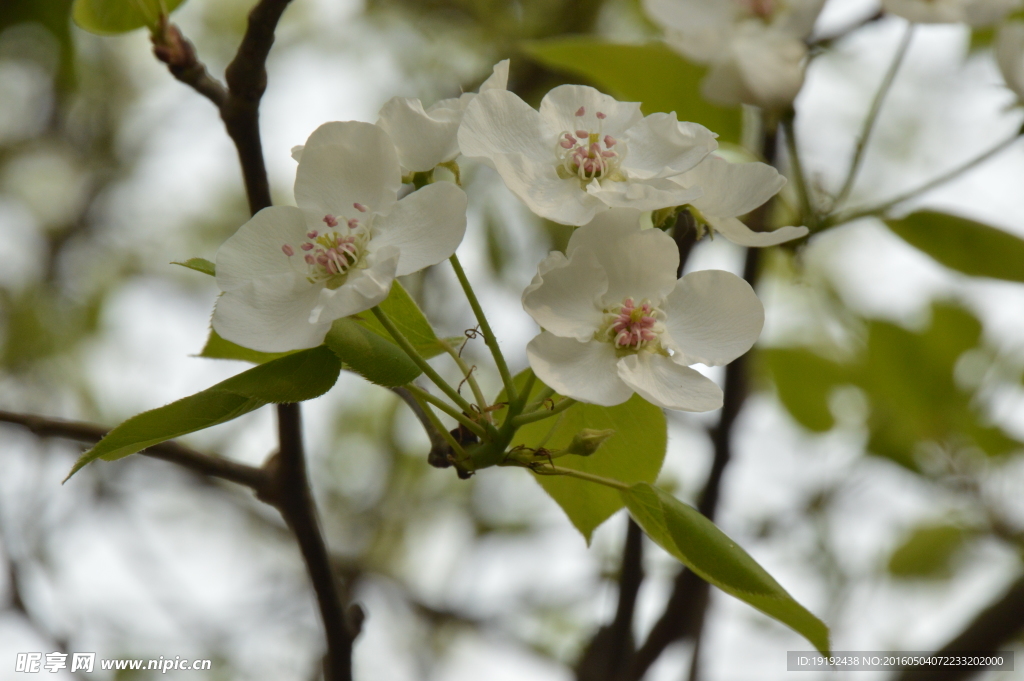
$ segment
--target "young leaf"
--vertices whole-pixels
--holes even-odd
[[[250,362],[254,364],[262,364],[296,352],[294,351],[275,353],[268,353],[249,349],[222,338],[218,333],[211,328],[206,344],[198,356],[206,358],[237,360]]]
[[[102,35],[113,35],[127,32],[146,26],[155,28],[161,14],[168,14],[182,4],[185,0],[75,0],[72,9],[72,17],[78,26],[88,31]]]
[[[335,321],[325,340],[326,345],[345,363],[345,367],[359,374],[371,382],[388,387],[404,385],[419,376],[421,370],[398,345],[350,318],[344,318]]]
[[[802,635],[824,654],[829,653],[829,634],[827,626],[792,598],[760,565],[702,514],[665,492],[646,483],[639,483],[620,493],[633,518],[655,542],[704,580],[788,626]]]
[[[953,576],[955,560],[974,533],[963,526],[944,524],[931,524],[917,527],[892,554],[887,566],[890,574],[897,578],[910,579],[945,579]]]
[[[725,108],[707,102],[700,94],[700,84],[706,72],[704,67],[689,62],[660,43],[638,45],[618,44],[591,37],[569,37],[528,43],[522,46],[527,54],[546,66],[583,76],[595,85],[620,100],[641,102],[644,114],[676,111],[679,120],[696,122],[718,133],[720,140],[736,143],[741,142],[742,116],[740,107]]]
[[[850,382],[845,367],[808,350],[797,348],[768,348],[760,350],[760,356],[771,372],[780,400],[790,414],[804,427],[814,432],[825,432],[834,428],[835,422],[827,400],[833,389],[839,385]]]
[[[183,262],[173,261],[171,264],[182,266],[211,276],[216,276],[215,263],[205,259],[196,257],[193,257]]]
[[[245,371],[208,389],[165,406],[136,415],[115,428],[93,447],[82,455],[68,474],[67,478],[95,459],[114,460],[132,454],[159,443],[228,421],[270,403],[300,402],[320,396],[334,385],[340,372],[340,362],[330,350],[322,346],[292,354]]]
[[[885,223],[895,233],[913,246],[923,251],[942,264],[968,275],[994,278],[1017,282],[1024,282],[1024,240],[999,229],[954,215],[928,211],[920,211],[898,220],[889,220]]]
[[[667,424],[663,411],[635,395],[625,403],[614,407],[603,407],[587,404],[577,404],[558,416],[529,424],[519,429],[510,446],[544,447],[550,450],[565,449],[582,429],[611,430],[616,431],[590,457],[568,456],[557,459],[557,466],[578,470],[627,483],[653,482],[661,470],[667,447]],[[623,506],[623,500],[616,490],[567,476],[536,476],[536,480],[559,505],[589,544],[593,531]],[[521,386],[526,376],[525,371],[514,379]],[[544,385],[536,381],[534,395]]]
[[[401,284],[395,281],[387,298],[379,306],[423,357],[428,359],[437,355],[444,351],[431,325],[415,302]],[[351,317],[359,324],[391,342],[392,338],[372,313],[368,311]]]

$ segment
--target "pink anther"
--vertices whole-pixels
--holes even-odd
[[[599,111],[599,112],[595,113],[598,119],[603,120],[607,118],[606,114],[603,114],[605,113]]]
[[[368,210],[366,206],[358,202],[353,204],[353,207],[357,210],[361,212],[367,212],[367,209]]]
[[[338,224],[336,217],[330,214],[324,216],[323,221],[327,226],[332,227],[336,227]],[[310,238],[315,238],[314,236]]]
[[[617,141],[616,139],[609,135],[605,135],[604,142],[607,147],[611,147],[615,145]]]
[[[294,255],[294,251],[290,245],[286,244],[282,245],[282,250],[285,255],[290,257]]]
[[[584,115],[585,113],[585,108],[586,107],[582,106],[575,112],[575,116],[579,117]]]

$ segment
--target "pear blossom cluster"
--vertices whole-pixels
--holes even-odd
[[[694,412],[718,408],[722,390],[690,365],[723,365],[750,349],[763,324],[763,308],[748,284],[733,274],[717,271],[695,272],[678,279],[679,253],[672,238],[659,229],[641,228],[643,212],[672,208],[692,210],[702,228],[746,246],[768,246],[807,235],[805,227],[784,227],[771,232],[753,232],[738,219],[769,200],[786,182],[773,167],[760,163],[731,163],[716,155],[716,134],[665,112],[643,116],[638,103],[620,102],[590,87],[566,84],[547,93],[537,111],[507,90],[508,61],[498,63],[479,91],[424,107],[419,99],[395,98],[384,104],[376,124],[352,121],[325,123],[292,153],[298,162],[294,206],[273,206],[260,211],[220,248],[215,266],[221,294],[213,314],[212,327],[224,338],[257,351],[276,352],[319,346],[335,320],[369,310],[386,299],[395,278],[439,263],[453,255],[465,235],[467,198],[459,183],[458,158],[493,168],[511,191],[539,216],[577,227],[565,253],[554,252],[541,262],[535,279],[522,295],[523,307],[542,329],[526,348],[530,364],[539,379],[565,397],[601,405],[619,404],[635,393],[662,407]],[[750,5],[751,12],[768,20],[775,6],[768,0]],[[438,165],[454,169],[455,182],[433,178]]]

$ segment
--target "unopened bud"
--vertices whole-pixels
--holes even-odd
[[[568,447],[564,450],[566,454],[570,454],[582,456],[589,456],[595,453],[602,444],[610,437],[615,434],[616,430],[608,429],[601,430],[593,429],[583,429],[574,436]]]

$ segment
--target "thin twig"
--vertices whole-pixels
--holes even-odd
[[[800,204],[802,222],[813,230],[817,222],[817,218],[806,177],[799,152],[799,147],[795,132],[794,113],[791,109],[781,120],[785,138],[790,169]]]
[[[847,211],[829,216],[823,221],[822,228],[832,227],[865,217],[883,215],[897,205],[917,197],[929,191],[955,179],[1008,148],[1020,138],[1022,131],[1018,131],[1008,138],[998,143],[979,156],[916,188],[906,192],[875,206]]]
[[[454,453],[442,430],[439,430],[431,416],[410,391],[403,387],[394,387],[390,389],[402,399],[413,412],[423,427],[431,443],[431,448],[427,458],[429,464],[436,467],[447,467],[451,465],[449,456]]]
[[[199,452],[172,440],[152,446],[139,452],[147,456],[171,462],[198,473],[226,480],[249,487],[261,495],[266,488],[268,477],[265,471],[255,467]],[[34,415],[0,411],[0,422],[15,424],[23,427],[39,437],[59,437],[87,443],[96,443],[109,432],[105,427],[89,423],[48,418]]]
[[[915,24],[909,23],[906,28],[896,53],[875,95],[863,125],[862,131],[858,138],[845,181],[835,199],[835,205],[840,205],[847,199],[854,185],[864,159],[867,145],[877,121],[883,104],[909,48],[913,35]]]

